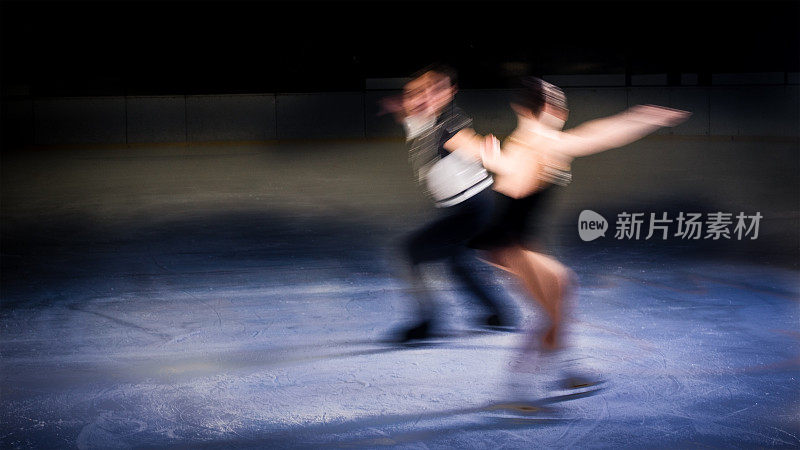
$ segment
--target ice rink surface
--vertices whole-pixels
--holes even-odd
[[[2,263],[0,447],[7,448],[384,448],[609,448],[800,447],[800,289],[796,267],[773,263],[767,256],[725,255],[659,245],[582,245],[572,239],[553,244],[550,249],[578,273],[582,287],[571,325],[572,356],[607,378],[605,389],[596,395],[555,404],[550,410],[526,414],[482,408],[507,396],[506,379],[523,337],[518,333],[489,333],[452,338],[432,347],[402,348],[380,343],[395,328],[411,319],[411,300],[398,273],[397,245],[403,236],[435,213],[410,179],[403,143],[388,140],[315,143],[42,149],[4,156],[2,167]],[[427,273],[439,296],[447,329],[470,330],[477,312],[436,264]],[[476,269],[502,294],[522,325],[535,325],[541,314],[525,302],[512,279],[476,261]],[[722,144],[668,141],[677,154]],[[642,148],[667,145],[663,139],[636,144]],[[588,185],[602,186],[602,180],[586,177]],[[786,213],[796,221],[796,208]]]

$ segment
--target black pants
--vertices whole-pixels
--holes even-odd
[[[412,282],[419,305],[419,314],[423,320],[432,320],[435,313],[435,303],[431,294],[422,279],[420,264],[432,262],[446,262],[457,279],[467,288],[471,295],[491,314],[502,315],[500,304],[479,279],[473,268],[475,263],[474,251],[466,245],[490,222],[494,208],[494,198],[492,189],[488,188],[461,203],[441,210],[441,217],[412,233],[405,242],[405,249],[411,265]]]

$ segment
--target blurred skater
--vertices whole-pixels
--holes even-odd
[[[543,206],[559,186],[567,185],[571,180],[570,166],[573,159],[629,144],[665,126],[674,126],[687,119],[690,113],[656,106],[635,106],[617,115],[588,122],[565,132],[561,132],[568,115],[566,97],[560,88],[534,77],[526,77],[521,80],[522,85],[511,105],[517,116],[517,127],[501,146],[493,136],[486,136],[482,153],[483,164],[495,177],[494,189],[497,193],[496,210],[490,225],[469,244],[484,251],[489,262],[515,275],[520,281],[528,297],[545,311],[548,321],[543,330],[528,332],[523,351],[512,370],[516,378],[512,383],[512,390],[529,389],[533,376],[549,385],[545,390],[556,386],[567,389],[589,387],[599,382],[598,378],[585,374],[566,359],[564,331],[570,294],[576,287],[574,273],[555,259],[527,245],[535,237],[529,234],[529,221],[543,215]]]
[[[415,231],[405,241],[404,250],[409,262],[408,273],[413,294],[417,302],[416,321],[400,330],[396,337],[396,341],[405,342],[425,339],[436,335],[440,325],[433,294],[425,282],[422,264],[445,260],[455,276],[460,280],[486,312],[477,325],[501,330],[511,325],[507,314],[485,285],[478,280],[471,264],[474,259],[473,250],[467,247],[467,242],[488,224],[493,208],[492,178],[481,164],[480,156],[483,146],[483,136],[477,135],[471,127],[472,119],[452,104],[457,90],[455,72],[444,66],[436,66],[422,71],[405,85],[402,98],[383,103],[386,109],[392,111],[403,124],[410,147],[409,158],[417,180],[433,200],[439,211],[439,218]]]

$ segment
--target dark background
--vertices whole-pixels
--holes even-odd
[[[409,177],[401,128],[390,115],[379,115],[379,99],[398,93],[402,80],[381,85],[367,80],[405,77],[434,60],[450,63],[460,70],[460,90],[455,103],[473,116],[476,131],[504,136],[517,124],[508,104],[507,82],[522,74],[544,75],[565,89],[571,105],[568,128],[591,119],[615,114],[634,104],[652,103],[693,112],[691,119],[677,127],[663,130],[629,148],[582,159],[574,164],[575,179],[553,220],[575,240],[574,223],[579,211],[590,208],[612,217],[621,211],[761,212],[765,217],[760,239],[752,242],[691,244],[688,248],[707,254],[763,255],[765,261],[798,266],[799,243],[800,107],[800,2],[568,2],[399,2],[365,3],[303,2],[3,2],[0,129],[3,220],[22,230],[52,213],[56,224],[66,223],[59,209],[118,220],[129,210],[151,211],[164,198],[181,199],[175,210],[197,203],[209,211],[227,211],[230,194],[246,205],[269,209],[260,199],[297,190],[271,205],[274,210],[313,198],[326,198],[303,214],[348,198],[358,204],[389,202],[387,217],[410,206],[391,203],[399,199],[428,207]],[[336,157],[311,166],[332,145],[331,138],[365,141],[337,148],[336,155],[354,158],[334,172]],[[355,193],[367,186],[385,186],[385,193],[359,198],[339,188],[346,171]],[[249,152],[291,159],[260,161],[225,168],[219,160],[247,160]],[[307,147],[293,141],[320,140]],[[364,224],[372,221],[372,208],[363,217]],[[215,164],[202,167],[202,157]],[[222,203],[203,204],[209,198]]]
[[[699,85],[709,84],[711,73],[750,72],[798,72],[800,2],[585,2],[382,2],[376,3],[290,2],[2,2],[2,82],[4,95],[63,96],[349,91],[362,90],[366,78],[403,77],[431,61],[445,61],[460,69],[462,89],[504,87],[508,78],[521,74],[668,73],[670,84],[678,84],[681,72],[699,73]]]

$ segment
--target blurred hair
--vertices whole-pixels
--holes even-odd
[[[454,86],[458,84],[458,74],[456,70],[452,67],[448,65],[441,63],[437,62],[428,65],[417,71],[412,74],[412,78],[417,78],[429,72],[435,72],[443,75],[449,78],[451,86]]]
[[[527,76],[519,79],[512,98],[512,103],[529,110],[535,116],[539,115],[546,105],[548,105],[568,111],[566,97],[563,91],[558,87],[539,78],[531,76]]]

